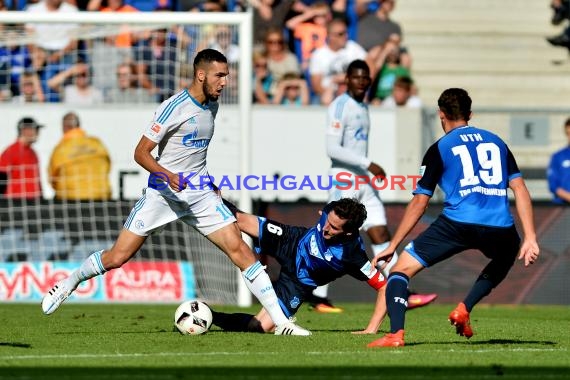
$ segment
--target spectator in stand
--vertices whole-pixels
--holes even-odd
[[[286,22],[286,28],[292,30],[296,45],[298,58],[301,60],[301,68],[303,72],[308,69],[310,56],[314,50],[325,45],[327,34],[327,23],[331,21],[332,14],[329,5],[325,2],[317,2],[310,6],[305,12],[293,17]]]
[[[553,195],[553,202],[559,204],[570,205],[570,118],[568,118],[565,123],[564,128],[567,140],[567,146],[553,154],[551,158],[547,173],[549,188]]]
[[[265,40],[269,30],[282,30],[285,24],[285,21],[291,9],[294,0],[250,0],[250,4],[253,8],[253,23],[254,45],[254,50],[263,50],[265,45]]]
[[[105,102],[108,103],[122,104],[127,103],[154,103],[155,101],[154,97],[145,90],[136,86],[136,70],[134,64],[128,63],[123,63],[118,65],[116,72],[116,80],[117,86],[109,90],[105,95]]]
[[[345,71],[349,64],[356,59],[365,59],[367,55],[365,50],[356,42],[348,39],[347,28],[346,21],[335,17],[328,25],[327,40],[325,46],[315,50],[311,55],[310,59],[309,72],[310,83],[313,91],[321,104],[328,105],[338,95],[347,89],[344,84],[346,75]]]
[[[178,51],[176,37],[169,35],[168,30],[163,28],[151,31],[151,37],[138,42],[134,49],[137,73],[137,77],[139,85],[147,90],[152,95],[156,96],[156,100],[161,102],[173,95],[177,88],[176,77],[176,67],[178,63]]]
[[[33,200],[41,198],[42,194],[40,175],[39,162],[38,157],[32,146],[37,141],[39,130],[42,126],[37,123],[32,117],[24,117],[17,123],[18,135],[16,142],[6,148],[0,156],[0,177],[6,180],[4,193],[4,197],[12,199],[22,199]]]
[[[19,36],[23,33],[23,25],[3,25],[4,29],[0,29],[4,40],[8,43],[4,46],[0,46],[0,99],[4,100],[8,100],[13,96],[18,96],[20,93],[20,77],[24,72],[33,70],[32,63],[32,59],[27,46],[16,42],[10,43],[10,41],[17,41]]]
[[[131,5],[125,4],[123,0],[89,0],[87,8],[88,11],[112,12],[127,13],[139,12],[139,10]],[[119,48],[131,48],[135,39],[136,41],[136,35],[131,32],[128,25],[122,25],[120,28],[120,33],[115,36],[107,36],[108,42],[112,43]]]
[[[381,49],[378,49],[378,55],[374,55],[373,51],[369,54],[369,58],[372,63],[371,73],[374,80],[371,87],[370,96],[370,103],[378,104],[391,95],[397,77],[411,76],[409,68],[404,65],[401,61],[401,57],[400,48],[396,37],[387,41]]]
[[[358,22],[358,42],[365,50],[370,51],[374,46],[382,45],[394,34],[395,34],[401,37],[402,33],[400,25],[390,19],[390,14],[393,10],[395,6],[395,0],[382,0],[380,6],[376,12],[365,14]]]
[[[282,29],[269,29],[265,39],[265,51],[267,59],[269,72],[272,74],[273,79],[277,82],[287,73],[296,73],[301,75],[301,72],[299,62],[296,56],[288,48],[285,43],[284,35]]]
[[[102,91],[90,84],[91,72],[88,64],[84,63],[77,63],[48,80],[48,85],[52,90],[62,94],[62,101],[67,104],[84,105],[103,104],[103,95]]]
[[[272,88],[274,85],[274,81],[272,76],[268,69],[267,57],[262,52],[254,52],[253,59],[253,67],[254,71],[253,80],[254,81],[253,86],[254,91],[253,102],[259,104],[272,104]]]
[[[111,188],[109,179],[110,165],[110,157],[108,151],[98,138],[87,135],[80,125],[79,117],[73,111],[65,114],[62,120],[63,138],[54,149],[51,156],[48,170],[49,180],[55,191],[55,200],[106,200],[111,197]]]
[[[32,57],[33,66],[39,74],[43,85],[47,101],[52,102],[59,101],[58,93],[51,90],[47,85],[47,81],[58,73],[66,69],[77,61],[78,49],[78,41],[70,37],[72,29],[77,28],[78,24],[46,24],[30,23],[25,25],[29,33],[35,36],[36,42],[28,46]],[[35,4],[30,5],[25,11],[32,13],[73,13],[78,12],[77,7],[61,0],[43,0]]]
[[[201,44],[198,45],[198,51],[208,48],[220,51],[222,53],[227,57],[228,63],[233,64],[238,63],[240,56],[239,46],[234,41],[234,36],[229,25],[216,25],[211,31]]]
[[[551,0],[551,7],[553,10],[553,15],[551,21],[553,25],[559,25],[566,20],[570,20],[570,0]],[[551,45],[556,46],[563,47],[567,48],[570,53],[570,26],[567,26],[564,31],[560,34],[552,37],[548,37],[547,40]]]
[[[20,86],[19,95],[13,97],[12,102],[16,104],[33,103],[42,103],[45,101],[45,97],[43,91],[39,78],[37,74],[33,72],[24,72],[20,78]]]
[[[414,83],[411,77],[405,76],[401,76],[396,78],[391,95],[384,99],[380,104],[382,108],[397,108],[401,107],[408,108],[422,108],[422,102],[420,98],[414,94]],[[375,97],[371,103],[376,105],[379,100]]]
[[[289,105],[300,106],[309,104],[309,90],[306,81],[297,74],[295,73],[286,73],[279,82],[273,100],[273,104]]]

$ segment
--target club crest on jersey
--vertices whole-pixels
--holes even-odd
[[[195,117],[191,117],[188,121],[188,124],[197,124],[196,118]]]

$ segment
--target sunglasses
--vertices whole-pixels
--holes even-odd
[[[274,44],[282,45],[284,42],[285,41],[281,39],[279,40],[266,40],[266,43],[271,45]]]

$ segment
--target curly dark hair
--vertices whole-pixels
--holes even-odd
[[[357,232],[364,222],[367,217],[367,212],[364,205],[354,198],[342,198],[338,200],[330,202],[327,208],[331,211],[334,211],[337,216],[346,220],[346,222],[343,227],[343,232]]]
[[[441,110],[449,120],[456,121],[462,120],[469,121],[471,113],[471,109],[472,101],[467,91],[461,88],[450,88],[443,91],[438,100],[438,105]]]

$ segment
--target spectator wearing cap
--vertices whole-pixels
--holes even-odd
[[[32,117],[24,117],[17,123],[18,136],[16,141],[5,149],[0,156],[0,192],[5,198],[18,199],[25,199],[32,200],[41,198],[42,194],[38,156],[31,146],[37,141],[39,130],[42,126],[37,123]]]
[[[69,112],[64,115],[62,120],[63,138],[54,149],[51,156],[48,170],[49,180],[55,191],[55,199],[60,200],[108,200],[111,195],[111,187],[109,179],[110,165],[110,157],[106,148],[98,138],[87,135],[80,125],[79,117],[73,112]]]

